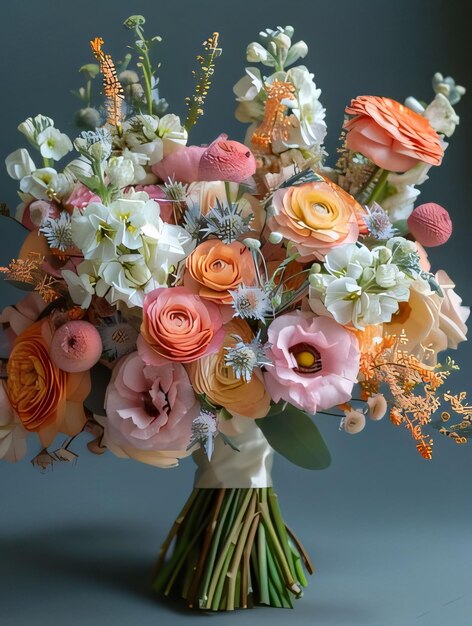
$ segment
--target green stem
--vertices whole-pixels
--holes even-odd
[[[386,185],[388,176],[390,172],[387,170],[382,170],[378,178],[377,182],[369,196],[365,204],[369,205],[376,201],[376,200],[380,195]]]

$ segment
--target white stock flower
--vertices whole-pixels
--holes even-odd
[[[113,304],[120,300],[125,302],[129,306],[138,306],[142,307],[144,300],[146,285],[147,287],[152,279],[152,275],[141,254],[126,254],[101,264],[98,269],[98,275],[102,280],[97,283],[96,291],[98,296],[105,297],[109,302]],[[150,290],[156,286],[153,282]]]
[[[120,156],[112,156],[108,161],[106,168],[106,172],[110,183],[118,189],[124,188],[134,182],[135,174],[133,161],[131,159]]]
[[[377,324],[390,321],[392,315],[398,311],[398,303],[409,300],[409,288],[413,280],[415,263],[417,259],[416,248],[412,249],[403,237],[392,238],[391,247],[379,246],[371,250],[361,244],[350,244],[337,247],[325,256],[325,268],[329,274],[316,273],[310,274],[309,303],[312,310],[319,315],[331,315],[340,324],[350,324],[359,329],[363,329],[366,325]],[[404,272],[410,271],[411,264],[411,277]]]
[[[37,135],[37,142],[42,156],[47,159],[59,160],[72,150],[72,143],[68,136],[53,127],[49,127]]]
[[[71,234],[73,242],[83,253],[85,259],[96,259],[109,260],[115,256],[115,247],[114,240],[116,233],[114,229],[109,222],[109,209],[102,204],[97,202],[90,202],[83,212],[77,209],[74,210],[71,220]]]
[[[165,115],[161,118],[154,116],[141,114],[133,118],[129,121],[125,136],[126,142],[132,152],[140,153],[146,156],[149,165],[153,165],[169,154],[187,143],[188,133],[181,123],[179,116],[172,114]]]
[[[272,145],[275,152],[281,152],[288,148],[303,148],[307,149],[321,145],[326,135],[325,110],[319,100],[322,91],[317,87],[313,80],[314,75],[304,66],[300,66],[289,69],[286,74],[285,81],[295,85],[295,102],[287,101],[293,117],[293,124],[289,127],[286,139],[280,139]]]
[[[27,118],[24,122],[20,123],[17,128],[27,139],[30,143],[38,148],[37,135],[50,127],[54,127],[54,121],[49,117],[39,114],[33,118],[31,117]]]
[[[439,133],[449,137],[454,133],[456,127],[459,123],[459,117],[446,96],[441,93],[437,93],[434,99],[426,108],[423,115],[429,120],[432,127]]]
[[[62,275],[68,287],[69,293],[73,302],[86,310],[90,305],[95,291],[95,286],[97,282],[97,267],[92,261],[84,261],[76,267],[76,272],[69,270],[63,270]]]
[[[37,169],[29,175],[25,176],[20,182],[20,190],[25,193],[29,194],[35,198],[41,200],[48,200],[47,190],[51,189],[55,190],[56,185],[59,181],[58,173],[55,169],[47,167],[48,168],[43,168]]]
[[[255,63],[260,62],[264,64],[271,58],[266,48],[265,48],[260,44],[256,42],[252,42],[247,46],[246,53],[246,58],[248,62]],[[274,62],[272,58],[272,62],[268,64],[273,66]]]
[[[36,167],[27,150],[22,148],[13,152],[6,157],[5,162],[8,175],[15,180],[20,180],[27,176],[31,175],[35,171]]]

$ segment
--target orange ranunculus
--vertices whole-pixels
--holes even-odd
[[[281,189],[274,194],[273,207],[274,211],[267,224],[271,230],[280,233],[288,240],[292,242],[299,253],[301,262],[315,259],[322,259],[333,247],[357,241],[359,230],[357,219],[357,212],[362,213],[362,207],[346,192],[332,181],[324,180]]]
[[[242,243],[236,241],[227,245],[216,239],[211,239],[200,244],[187,259],[186,265],[190,279],[185,278],[185,286],[196,288],[199,295],[204,298],[219,304],[231,304],[232,300],[229,290],[235,290],[241,283],[247,286],[254,284],[255,270],[252,254]],[[198,284],[191,284],[191,278]]]
[[[236,377],[233,368],[225,364],[225,347],[234,346],[237,342],[236,336],[240,337],[245,343],[252,341],[253,335],[248,323],[240,319],[233,319],[223,327],[226,333],[223,345],[218,352],[207,356],[190,364],[187,368],[192,385],[197,393],[204,393],[213,404],[222,406],[232,414],[258,419],[266,415],[270,406],[270,397],[266,389],[260,372],[255,370],[249,382]]]
[[[49,349],[51,334],[47,321],[41,321],[33,324],[17,337],[8,361],[7,370],[7,393],[12,406],[27,431],[37,432],[44,446],[50,445],[59,431],[71,436],[79,433],[86,421],[83,406],[83,402],[90,392],[90,376],[88,372],[77,374],[69,374],[59,369],[52,361],[49,355]]]
[[[141,325],[141,332],[137,342],[138,351],[141,357],[148,365],[160,365],[169,361],[177,361],[183,363],[188,363],[218,349],[223,341],[222,318],[218,307],[211,302],[206,302],[183,287],[175,287],[171,289],[165,288],[159,288],[146,295],[143,308],[143,321]]]
[[[440,138],[427,119],[405,106],[389,98],[372,96],[360,96],[351,101],[351,105],[346,108],[346,113],[354,117],[345,122],[344,126],[347,131],[346,144],[349,149],[362,154],[383,169],[395,172],[405,172],[420,162],[437,165],[441,163],[443,153]]]

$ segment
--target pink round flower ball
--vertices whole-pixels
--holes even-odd
[[[100,335],[96,328],[89,322],[79,320],[65,323],[56,330],[52,338],[50,350],[52,360],[59,369],[70,373],[83,372],[92,368],[98,361],[102,353],[102,343]]]
[[[439,205],[434,203],[425,203],[415,208],[411,214],[407,221],[408,227],[410,232],[420,244],[426,247],[433,247],[441,245],[448,241],[452,233],[452,223],[449,214],[446,209]]]

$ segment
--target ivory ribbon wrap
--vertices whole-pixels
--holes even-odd
[[[262,433],[253,420],[248,420],[249,424],[242,433],[230,438],[239,451],[234,450],[228,445],[224,443],[223,438],[219,436],[215,438],[213,454],[210,462],[202,447],[192,454],[197,467],[194,488],[206,488],[210,489],[225,488],[263,488],[272,487],[272,479],[271,474],[274,452]]]

